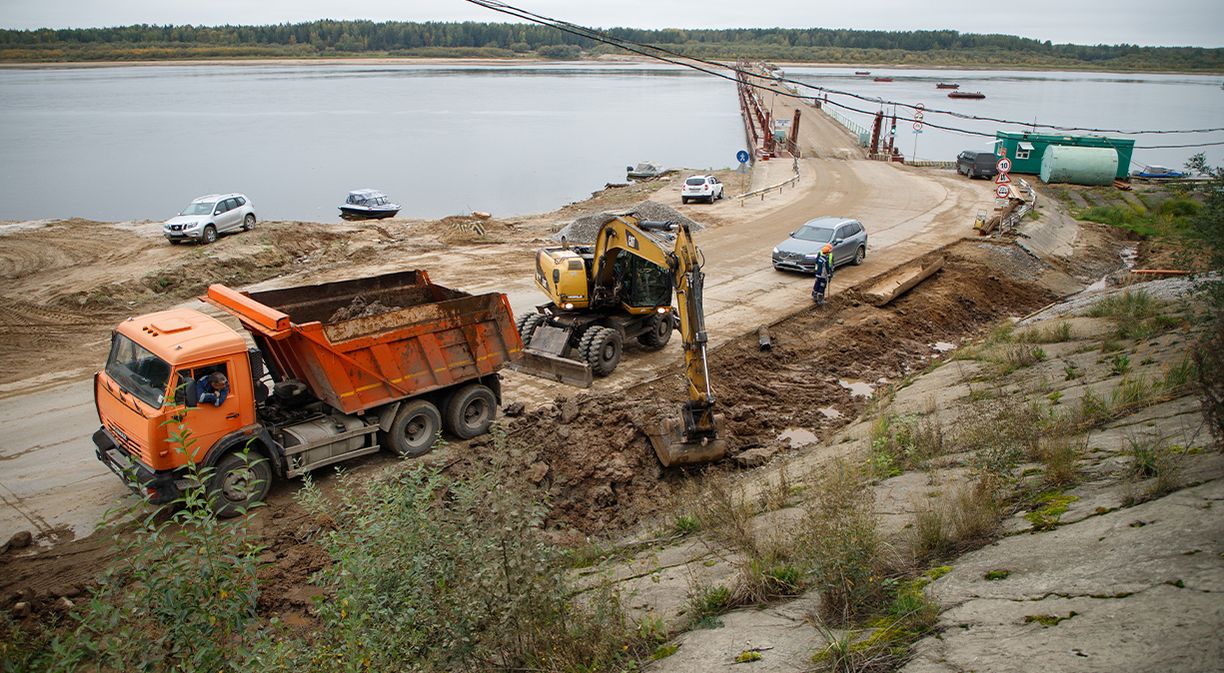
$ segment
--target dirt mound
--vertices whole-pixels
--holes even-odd
[[[967,338],[1005,315],[1027,312],[1052,300],[1048,292],[1011,275],[1004,275],[987,264],[1005,253],[961,246],[950,252],[946,268],[903,297],[881,309],[865,304],[848,291],[821,309],[795,315],[772,326],[774,349],[760,352],[755,334],[745,335],[711,353],[711,376],[725,421],[722,431],[734,454],[757,447],[769,454],[790,447],[782,433],[798,429],[825,438],[854,418],[868,400],[855,394],[854,382],[898,381],[910,372],[923,367],[936,355],[932,343]],[[504,456],[515,470],[543,489],[552,505],[552,524],[587,534],[605,533],[629,526],[664,504],[681,471],[663,469],[636,424],[646,412],[678,415],[686,385],[677,373],[616,394],[587,394],[559,399],[509,423]],[[492,455],[492,440],[485,440],[468,455]],[[726,463],[706,469],[735,469]]]
[[[607,211],[585,215],[564,226],[553,235],[554,240],[560,241],[563,236],[571,244],[586,245],[593,244],[599,228],[619,215],[632,215],[641,220],[687,223],[693,231],[704,229],[703,225],[692,220],[670,207],[651,201],[644,201],[623,210]]]
[[[437,236],[440,241],[448,245],[481,244],[501,243],[510,239],[516,230],[506,222],[489,217],[474,215],[448,216],[439,221]]]

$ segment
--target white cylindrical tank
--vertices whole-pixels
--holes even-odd
[[[1118,166],[1118,154],[1116,150],[1108,148],[1049,145],[1043,155],[1039,177],[1044,183],[1065,183],[1085,185],[1110,185],[1115,178]]]

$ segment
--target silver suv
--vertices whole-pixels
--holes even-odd
[[[848,263],[858,265],[865,260],[867,248],[867,232],[859,220],[837,217],[818,217],[805,223],[772,250],[772,264],[776,270],[789,270],[814,274],[816,258],[826,244],[832,246],[834,267]]]
[[[219,234],[233,231],[254,229],[256,219],[251,202],[245,195],[236,193],[207,195],[195,199],[179,214],[164,223],[163,234],[172,245],[188,240],[206,244],[215,242]]]

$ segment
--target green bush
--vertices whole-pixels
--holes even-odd
[[[435,471],[406,463],[372,480],[344,476],[334,503],[308,483],[299,496],[306,509],[334,526],[321,540],[334,562],[317,577],[330,596],[317,607],[322,627],[316,635],[315,665],[323,671],[373,670],[462,671],[507,670],[603,670],[614,667],[640,645],[615,593],[606,589],[575,599],[566,579],[564,558],[542,538],[543,505],[524,496],[496,471],[463,481],[453,480]]]

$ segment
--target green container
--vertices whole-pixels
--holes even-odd
[[[1044,183],[1065,183],[1083,185],[1108,185],[1112,183],[1118,170],[1118,152],[1110,148],[1065,146],[1053,145],[1045,149],[1042,161],[1039,176]]]

